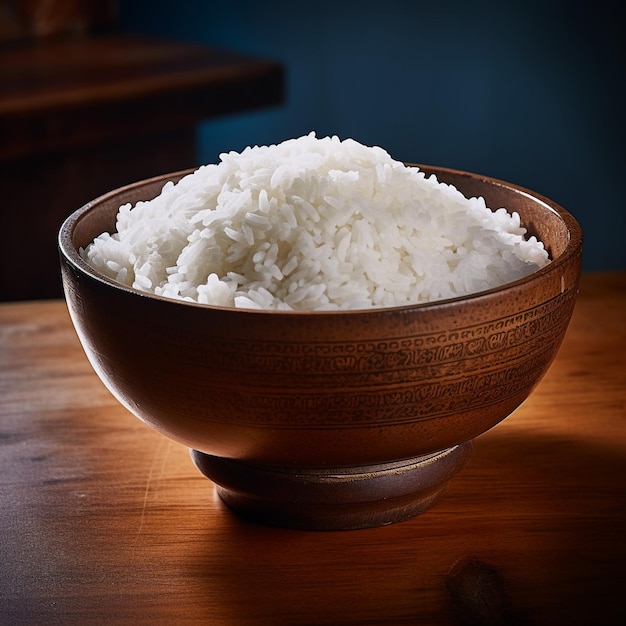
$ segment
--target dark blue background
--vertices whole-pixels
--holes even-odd
[[[220,152],[243,149],[246,145],[274,143],[315,130],[319,136],[333,134],[384,147],[394,158],[479,172],[526,186],[560,203],[579,220],[585,233],[585,270],[626,269],[624,178],[624,110],[626,92],[622,37],[624,24],[618,2],[492,1],[431,3],[403,0],[313,2],[230,0],[211,2],[196,0],[121,0],[120,21],[124,29],[215,45],[283,61],[287,71],[287,103],[275,109],[207,121],[200,129],[198,163],[215,162]]]

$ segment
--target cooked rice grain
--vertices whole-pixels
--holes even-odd
[[[543,245],[534,237],[527,238],[518,215],[499,208],[492,212],[481,198],[466,198],[455,188],[391,158],[383,149],[336,137],[317,138],[314,133],[275,145],[248,147],[240,153],[221,154],[219,164],[204,165],[175,184],[168,182],[156,199],[120,206],[115,234],[102,233],[81,254],[90,265],[116,281],[145,292],[217,306],[286,310],[331,310],[389,307],[434,301],[473,293],[511,282],[533,272],[550,262]]]

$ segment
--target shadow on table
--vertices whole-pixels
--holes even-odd
[[[626,458],[613,450],[579,441],[492,433],[477,440],[474,455],[465,471],[454,482],[438,506],[418,518],[392,526],[348,532],[300,532],[260,526],[241,520],[224,509],[220,553],[189,555],[187,560],[195,578],[204,577],[212,589],[219,580],[222,615],[243,624],[252,616],[266,615],[266,621],[255,619],[249,623],[271,623],[278,609],[285,624],[359,624],[552,624],[621,624],[625,586]],[[508,493],[492,489],[496,476],[498,485],[511,485]]]

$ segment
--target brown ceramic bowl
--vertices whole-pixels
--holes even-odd
[[[517,282],[470,296],[430,304],[358,311],[313,313],[239,310],[186,303],[145,294],[113,282],[86,264],[77,251],[103,231],[113,232],[118,206],[155,197],[167,180],[177,180],[186,172],[162,176],[115,190],[82,207],[66,220],[59,233],[62,274],[68,309],[87,356],[102,381],[129,411],[167,436],[191,448],[196,466],[217,484],[221,499],[240,513],[268,523],[303,528],[335,529],[379,525],[411,517],[429,507],[468,457],[472,439],[496,425],[520,405],[545,374],[559,349],[574,307],[580,275],[582,232],[573,217],[552,201],[520,187],[483,176],[441,168],[422,167],[470,196],[482,195],[490,206],[519,212],[524,225],[545,244],[553,260],[548,266]]]

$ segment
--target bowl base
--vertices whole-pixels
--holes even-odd
[[[448,481],[462,469],[471,453],[473,443],[467,442],[436,453],[396,462],[354,467],[324,468],[277,467],[212,456],[195,450],[191,450],[193,460],[199,471],[216,484],[217,493],[228,507],[243,517],[268,525],[307,530],[348,530],[386,525],[411,518],[426,511],[443,495]]]

